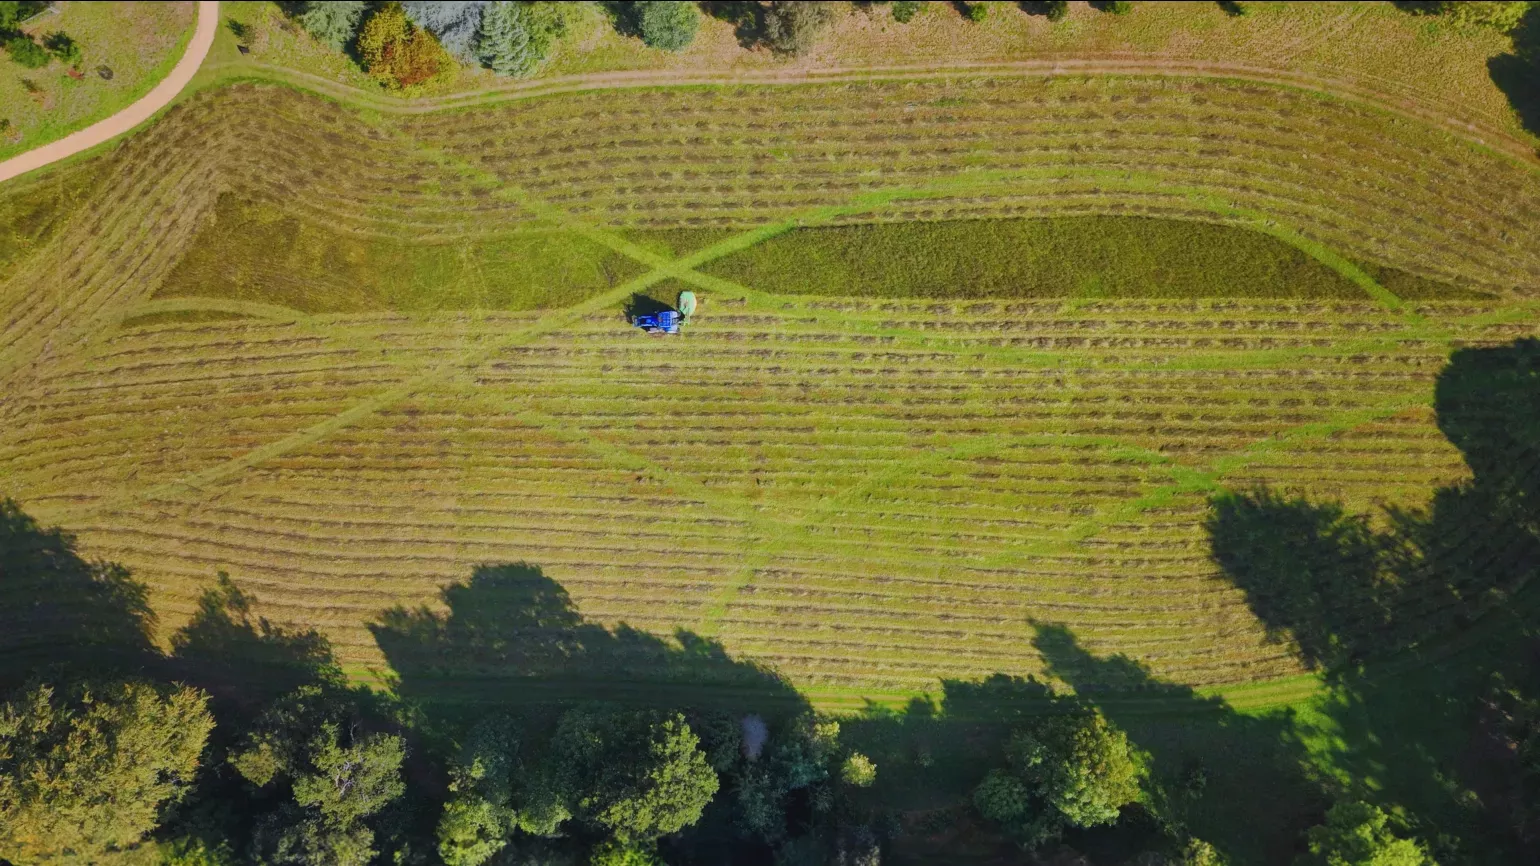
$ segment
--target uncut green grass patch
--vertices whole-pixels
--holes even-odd
[[[308,313],[343,313],[388,310],[419,312],[478,309],[527,310],[569,306],[603,292],[642,272],[643,266],[592,241],[562,229],[534,229],[454,243],[421,243],[340,232],[293,216],[272,205],[226,196],[217,205],[215,217],[202,231],[156,293],[155,298],[212,297],[280,305]]]
[[[151,313],[130,317],[121,322],[124,328],[145,327],[162,324],[185,323],[197,323],[213,321],[223,321],[246,318],[241,314],[214,310],[178,310]]]
[[[1382,286],[1403,300],[1491,300],[1492,295],[1478,290],[1428,278],[1397,269],[1363,263],[1359,263],[1359,267]]]
[[[1308,299],[1363,299],[1363,289],[1297,248],[1264,233],[1239,227],[1144,217],[1091,216],[1081,217],[866,224],[798,229],[704,266],[704,271],[764,291],[793,294],[910,298],[1164,298],[1241,297]]]
[[[654,253],[672,258],[681,258],[741,233],[742,229],[730,228],[693,228],[685,227],[665,229],[631,229],[620,233],[629,240]]]
[[[0,279],[7,277],[20,262],[47,242],[85,202],[98,184],[100,175],[76,165],[60,169],[21,185],[9,185],[0,196]]]

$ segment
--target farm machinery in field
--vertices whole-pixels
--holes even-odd
[[[631,315],[631,323],[645,332],[654,335],[677,335],[682,327],[688,324],[696,309],[697,301],[695,294],[689,290],[679,293],[677,308],[656,310],[648,312],[636,312]]]

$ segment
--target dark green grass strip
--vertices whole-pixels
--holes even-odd
[[[1365,299],[1364,289],[1294,246],[1252,229],[1198,222],[1140,217],[1093,216],[1081,217],[865,224],[795,230],[707,265],[704,272],[773,293],[902,298],[1182,298]],[[1469,297],[1461,290],[1405,275],[1399,285],[1415,286],[1411,297]]]
[[[1383,287],[1404,301],[1439,300],[1491,300],[1495,297],[1489,293],[1463,286],[1431,279],[1397,269],[1359,262],[1358,266]]]
[[[129,328],[175,323],[194,323],[249,318],[238,313],[215,310],[172,310],[174,311],[155,312],[132,316],[122,321],[122,327]]]
[[[17,264],[52,238],[72,214],[78,211],[94,191],[104,173],[91,171],[75,166],[50,173],[42,178],[18,185],[8,185],[0,196],[0,278],[8,277]]]
[[[197,237],[187,253],[156,293],[155,298],[194,297],[231,299],[284,306],[307,313],[349,313],[389,310],[412,312],[479,309],[504,310],[550,309],[571,306],[610,290],[643,272],[644,265],[572,232],[557,228],[529,230],[451,243],[423,243],[350,234],[293,217],[272,206],[224,196],[217,206],[215,218]]]

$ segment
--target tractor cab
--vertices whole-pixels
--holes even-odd
[[[678,333],[681,322],[681,315],[675,310],[666,310],[657,313],[637,315],[633,317],[633,324],[637,327],[650,334],[659,334],[674,335]]]

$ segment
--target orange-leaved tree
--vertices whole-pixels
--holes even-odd
[[[357,46],[361,58],[370,75],[391,90],[409,90],[452,80],[457,70],[456,63],[432,34],[411,24],[399,3],[390,3],[380,9],[367,20],[359,36]]]

